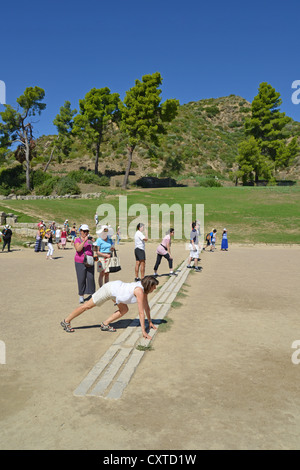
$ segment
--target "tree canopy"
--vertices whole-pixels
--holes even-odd
[[[105,132],[109,126],[117,119],[119,113],[120,99],[118,93],[111,93],[109,87],[99,89],[93,88],[85,95],[85,98],[79,101],[80,110],[79,114],[75,116],[74,121],[73,133],[80,136],[84,141],[88,148],[92,150],[95,156],[95,174],[98,174],[98,167],[100,152],[100,147],[104,137]]]
[[[286,125],[292,120],[278,109],[282,103],[280,95],[272,86],[265,82],[259,84],[258,94],[254,98],[251,105],[251,117],[245,121],[245,134],[249,139],[241,143],[237,160],[239,167],[237,174],[245,183],[246,179],[253,181],[253,176],[256,183],[260,177],[270,180],[273,176],[275,171],[290,165],[300,150],[296,138],[288,141],[290,135]]]
[[[127,188],[128,179],[134,150],[137,145],[153,143],[159,146],[159,135],[166,133],[164,123],[169,122],[176,116],[179,104],[179,100],[168,99],[161,105],[161,91],[158,87],[162,84],[162,78],[159,72],[149,75],[142,76],[142,81],[136,80],[134,87],[127,91],[121,109],[120,130],[127,136],[128,142],[128,161],[123,183],[123,188]]]
[[[6,110],[0,113],[2,121],[0,124],[0,146],[3,148],[8,148],[17,142],[19,145],[15,153],[16,158],[22,163],[25,162],[26,176],[26,186],[29,191],[31,189],[30,176],[30,162],[33,157],[35,144],[33,134],[33,128],[32,121],[29,119],[33,116],[40,115],[42,111],[46,108],[46,104],[42,102],[45,96],[45,91],[41,88],[36,86],[26,88],[23,95],[22,95],[16,100],[19,106],[17,110],[10,105],[4,105]]]

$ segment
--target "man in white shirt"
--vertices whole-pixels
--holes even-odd
[[[135,239],[135,256],[136,260],[135,271],[135,281],[139,281],[141,278],[142,280],[145,275],[145,262],[146,258],[145,253],[145,241],[147,241],[148,240],[147,235],[143,233],[145,229],[145,225],[143,223],[139,223],[137,226],[137,230],[135,234],[134,241]],[[140,271],[141,276],[139,279],[139,269]]]

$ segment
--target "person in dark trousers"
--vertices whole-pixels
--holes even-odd
[[[170,275],[174,275],[173,268],[173,259],[171,255],[171,236],[174,236],[174,228],[172,228],[167,231],[166,235],[156,250],[157,256],[156,262],[154,268],[154,276],[158,276],[157,271],[159,266],[161,262],[162,257],[166,258],[169,264]]]
[[[3,252],[7,244],[8,249],[8,253],[9,252],[13,251],[10,248],[12,233],[11,229],[9,225],[6,225],[3,231],[2,230],[3,239],[3,243],[2,252]]]

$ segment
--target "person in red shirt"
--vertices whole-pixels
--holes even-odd
[[[64,227],[61,234],[61,248],[64,249],[65,249],[67,236],[67,232],[65,227]]]

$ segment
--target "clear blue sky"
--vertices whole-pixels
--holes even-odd
[[[15,106],[17,98],[30,86],[40,86],[45,90],[47,107],[35,125],[35,136],[57,133],[52,121],[66,100],[70,101],[73,109],[79,109],[78,102],[92,88],[110,87],[111,92],[118,92],[123,100],[126,91],[134,85],[135,79],[141,79],[143,75],[159,71],[163,78],[162,99],[177,98],[181,104],[206,98],[214,98],[235,94],[251,101],[256,94],[260,83],[265,81],[272,85],[281,95],[283,102],[280,110],[300,122],[300,105],[292,104],[292,82],[300,79],[299,54],[300,0],[230,0],[226,1],[162,0],[88,0],[16,1],[12,0],[0,6],[1,35],[0,62],[0,79],[6,83],[6,103]],[[0,104],[0,112],[5,109]]]

